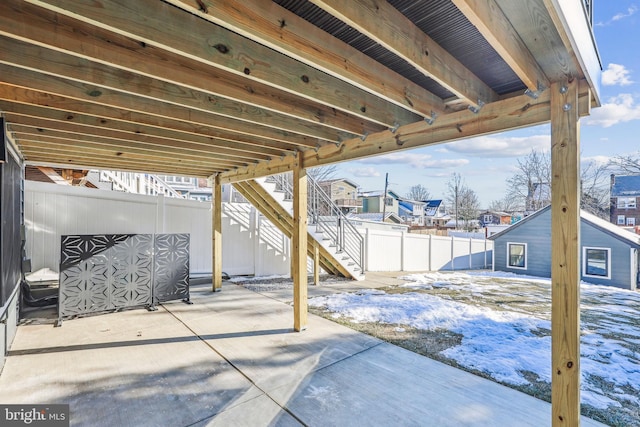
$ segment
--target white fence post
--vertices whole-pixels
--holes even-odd
[[[401,271],[405,271],[405,251],[406,253],[405,244],[406,244],[405,233],[403,230],[401,233],[401,240],[400,249],[401,247],[400,254],[400,261]]]
[[[429,234],[428,251],[428,267],[429,271],[432,271],[432,236],[433,235]]]

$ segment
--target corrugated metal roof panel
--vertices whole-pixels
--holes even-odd
[[[426,34],[448,51],[459,61],[500,95],[526,89],[524,85],[510,68],[450,0],[387,0],[391,4],[421,29]],[[306,0],[273,0],[278,4],[336,37],[401,75],[444,99],[454,95],[401,58],[318,7]]]

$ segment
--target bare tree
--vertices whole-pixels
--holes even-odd
[[[410,188],[406,195],[407,199],[418,201],[425,201],[430,199],[431,197],[430,193],[427,188],[421,185],[422,184],[418,184],[411,187]]]
[[[594,161],[582,165],[581,174],[581,208],[603,219],[609,220],[609,208],[610,204],[609,185],[609,180],[610,166],[606,164],[600,164]]]
[[[633,155],[620,155],[612,158],[606,168],[618,174],[628,174],[635,175],[640,174],[640,152],[637,152]]]
[[[466,186],[463,179],[459,173],[454,173],[447,184],[448,190],[447,197],[447,201],[451,207],[451,210],[454,214],[456,229],[458,228],[458,221],[463,220],[467,229],[469,228],[470,221],[477,217],[479,209],[479,201],[475,192]]]
[[[533,150],[525,157],[517,160],[518,171],[508,181],[508,193],[503,202],[511,200],[511,207],[515,203],[518,208],[509,210],[537,210],[551,204],[551,158],[549,153],[541,153]],[[594,161],[581,165],[581,207],[586,210],[602,218],[608,218],[609,197],[608,192],[608,172],[612,165],[599,164]],[[613,159],[620,169],[629,172],[636,168],[636,173],[640,173],[640,160],[630,157],[620,157]]]
[[[533,150],[525,157],[517,160],[517,172],[507,181],[508,185],[508,191],[507,198],[513,199],[523,210],[537,210],[551,203],[551,193],[550,189],[551,177],[551,159],[549,153],[539,152]]]
[[[494,200],[490,203],[489,208],[490,211],[499,212],[512,212],[519,211],[523,210],[521,205],[518,200],[508,196],[506,196],[503,198],[498,200]]]
[[[477,218],[480,207],[478,198],[475,192],[466,186],[463,186],[460,191],[459,200],[459,206],[458,213],[460,217],[464,222],[466,231],[470,231],[473,227],[471,225],[471,221]]]
[[[311,168],[307,169],[307,175],[315,181],[318,182],[326,181],[334,179],[337,173],[338,169],[337,165],[330,165]]]

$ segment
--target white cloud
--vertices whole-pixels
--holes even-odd
[[[350,169],[347,171],[357,177],[363,178],[364,177],[378,177],[381,175],[379,171],[372,167],[366,167],[362,168],[356,168]]]
[[[627,17],[629,17],[635,14],[638,10],[638,9],[634,4],[627,9],[626,13],[622,12],[617,14],[612,17],[611,21],[618,21]]]
[[[484,157],[519,157],[529,154],[532,150],[541,151],[548,151],[550,148],[550,135],[537,135],[525,137],[510,137],[498,135],[492,136],[485,136],[449,143],[444,146],[448,150],[452,152],[461,153],[471,156]]]
[[[408,165],[414,168],[420,169],[433,168],[453,168],[466,165],[470,161],[466,159],[432,159],[432,155],[404,152],[406,153],[392,153],[381,156],[360,160],[360,162],[371,164],[401,164]]]
[[[581,159],[582,163],[589,163],[593,162],[597,165],[605,165],[609,163],[612,158],[613,157],[602,155],[597,155],[593,156],[583,157]]]
[[[596,23],[596,26],[605,26],[609,25],[613,23],[629,17],[633,15],[638,11],[638,7],[634,5],[632,5],[628,8],[627,8],[626,12],[622,12],[618,13],[612,17],[609,21]]]
[[[617,85],[624,86],[632,84],[633,82],[630,78],[630,72],[622,65],[610,63],[607,68],[602,74],[602,84],[606,86]]]
[[[640,120],[640,106],[635,103],[634,97],[630,94],[620,94],[610,99],[600,107],[593,110],[591,115],[584,119],[586,125],[592,125],[601,126],[606,128],[621,123],[636,120]]]

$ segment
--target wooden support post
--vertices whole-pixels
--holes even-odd
[[[222,288],[222,193],[221,189],[220,176],[216,175],[213,182],[212,195],[212,233],[213,239],[212,243],[213,247],[212,254],[212,292],[220,292]]]
[[[319,286],[320,264],[319,243],[316,241],[314,241],[313,246],[314,276],[314,285]]]
[[[298,152],[293,169],[293,228],[292,232],[293,252],[291,257],[293,265],[293,282],[294,290],[293,294],[294,310],[294,330],[299,331],[306,329],[307,323],[307,175],[302,163],[302,153]]]
[[[578,426],[580,422],[580,368],[579,331],[580,234],[579,141],[578,81],[567,83],[554,83],[551,88],[551,124],[552,200],[551,204],[552,314],[552,422],[553,427],[566,426]]]

